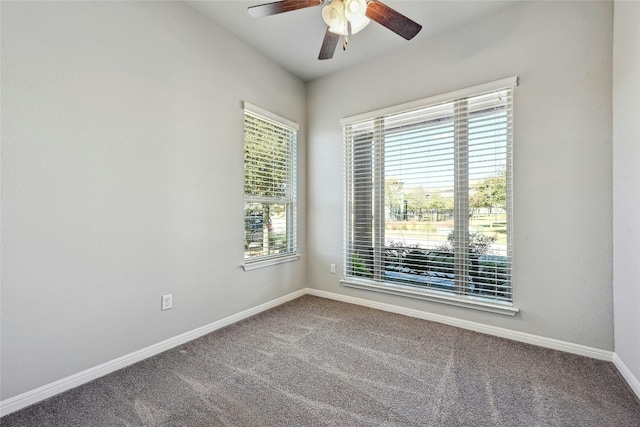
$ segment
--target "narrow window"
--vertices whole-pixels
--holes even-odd
[[[296,153],[298,125],[253,105],[245,102],[244,107],[244,251],[245,269],[253,268],[297,259],[296,232]]]
[[[474,93],[455,94],[417,102],[343,120],[345,152],[345,284],[387,292],[400,289],[414,295],[424,295],[502,305],[512,305],[512,260],[511,237],[512,213],[511,158],[512,136],[512,87],[507,86]]]

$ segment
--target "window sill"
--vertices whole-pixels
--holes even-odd
[[[271,258],[257,260],[255,261],[249,261],[240,266],[246,271],[247,271],[270,266],[288,262],[296,261],[300,258],[301,254],[289,254],[289,255]]]
[[[470,296],[456,296],[440,291],[428,289],[421,289],[410,286],[395,284],[384,284],[366,280],[361,280],[350,278],[347,279],[343,278],[340,282],[346,287],[361,289],[425,300],[440,303],[484,311],[511,316],[515,316],[520,310],[509,303],[502,303],[488,302],[481,298]]]

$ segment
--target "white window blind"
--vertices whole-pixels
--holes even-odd
[[[514,78],[409,104],[343,120],[345,154],[345,279],[368,282],[375,288],[385,285],[387,290],[394,287],[444,296],[497,304],[512,304],[512,261],[511,236],[512,210],[512,86],[518,81]]]
[[[283,260],[293,260],[292,255],[296,255],[296,201],[297,185],[296,174],[297,124],[248,103],[244,103],[244,220],[245,269],[249,269],[253,265],[268,265]]]

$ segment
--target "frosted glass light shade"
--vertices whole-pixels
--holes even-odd
[[[367,5],[366,0],[345,0],[344,13],[347,20],[353,24],[354,21],[359,21],[366,17],[365,16]]]
[[[366,16],[367,0],[332,0],[330,4],[324,7],[322,11],[323,20],[331,32],[345,36],[349,36],[349,25],[351,28],[351,34],[355,34],[364,28],[371,21]]]
[[[341,0],[333,0],[330,4],[324,7],[322,11],[322,15],[323,19],[327,26],[332,27],[336,27],[342,25],[346,19],[344,13],[344,6]]]

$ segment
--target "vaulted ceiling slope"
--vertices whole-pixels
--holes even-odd
[[[248,7],[270,2],[241,0],[223,1],[206,1],[184,0],[187,4],[212,21],[269,58],[291,73],[304,81],[310,81],[328,74],[334,73],[392,51],[405,48],[411,43],[420,43],[428,39],[500,12],[506,8],[515,6],[520,2],[514,1],[410,1],[384,0],[383,3],[422,25],[422,30],[413,40],[407,41],[377,23],[370,24],[359,33],[349,37],[349,44],[347,50],[343,52],[341,40],[332,59],[321,61],[317,58],[325,34],[326,26],[322,18],[322,7],[313,7],[261,18],[252,18],[247,11]]]

